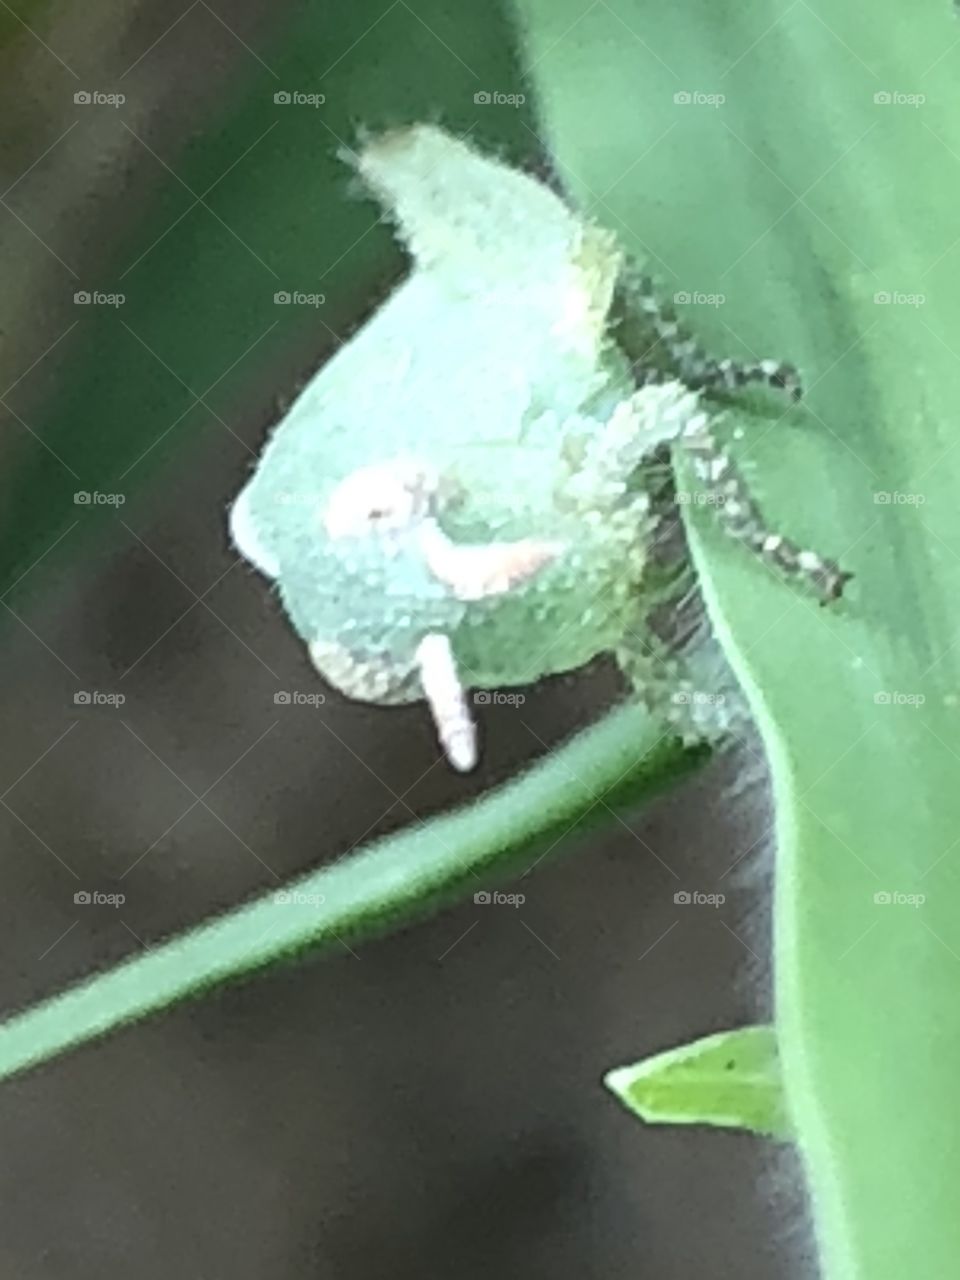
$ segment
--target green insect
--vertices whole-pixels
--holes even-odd
[[[386,134],[364,145],[356,164],[368,187],[392,213],[415,261],[410,277],[307,386],[274,432],[253,475],[230,509],[231,534],[238,549],[277,585],[283,605],[322,677],[352,698],[383,704],[427,700],[447,759],[459,771],[473,768],[479,752],[468,690],[530,683],[543,675],[573,670],[599,654],[621,652],[625,635],[646,631],[652,596],[645,580],[656,523],[650,465],[665,449],[682,448],[693,458],[696,475],[730,533],[785,570],[807,578],[825,599],[839,595],[846,575],[834,564],[766,529],[733,464],[715,442],[698,389],[760,381],[797,393],[795,371],[774,361],[747,366],[704,358],[636,277],[612,234],[582,218],[542,182],[481,153],[436,127],[419,125]],[[650,381],[647,361],[631,361],[618,343],[612,315],[624,298],[672,369],[671,380]]]

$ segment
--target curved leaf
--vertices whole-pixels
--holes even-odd
[[[775,944],[778,1032],[788,1106],[810,1181],[825,1276],[844,1280],[953,1275],[960,1244],[953,1189],[960,1174],[956,1072],[960,1056],[960,898],[957,887],[960,660],[955,611],[960,591],[960,461],[955,424],[960,362],[960,271],[956,219],[960,156],[955,13],[947,3],[906,11],[893,3],[782,6],[769,0],[692,0],[670,7],[639,0],[603,6],[524,0],[536,79],[543,85],[551,139],[585,202],[614,226],[625,222],[667,285],[689,302],[692,326],[717,349],[793,359],[807,375],[808,402],[787,421],[746,427],[738,448],[774,527],[839,560],[857,576],[842,604],[822,610],[717,534],[706,511],[686,509],[701,577],[721,640],[751,698],[772,763],[778,820]]]

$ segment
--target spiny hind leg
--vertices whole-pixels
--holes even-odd
[[[680,380],[693,389],[733,392],[753,383],[785,391],[793,401],[799,400],[803,393],[800,375],[794,365],[771,359],[749,362],[715,358],[708,354],[683,326],[674,307],[659,297],[650,276],[635,274],[626,278],[623,284],[627,306],[636,309],[644,318],[656,341],[650,352],[635,361],[634,373],[641,384],[657,376],[658,356]]]
[[[715,693],[707,693],[695,688],[680,662],[655,658],[651,652],[640,652],[625,642],[617,651],[615,657],[623,675],[630,685],[634,696],[654,716],[679,736],[688,745],[706,741],[720,741],[730,729],[723,714],[725,695]]]
[[[718,521],[724,530],[778,570],[806,582],[825,603],[840,598],[846,583],[853,575],[843,570],[836,562],[798,544],[769,528],[740,470],[700,416],[678,443],[691,458],[695,474],[702,487],[696,498],[714,507]]]
[[[711,631],[691,563],[686,553],[671,493],[665,492],[655,517],[664,537],[662,544],[653,544],[640,589],[619,616],[619,641],[614,650],[615,659],[636,700],[688,745],[723,742],[746,713],[733,676]]]

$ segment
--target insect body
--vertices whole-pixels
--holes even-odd
[[[231,508],[231,534],[241,552],[276,583],[285,608],[321,675],[349,696],[381,704],[427,699],[450,764],[462,771],[473,767],[479,754],[466,690],[528,683],[545,674],[575,669],[599,653],[614,652],[629,629],[643,629],[651,603],[643,581],[655,522],[643,468],[665,446],[681,444],[691,452],[703,487],[722,493],[729,530],[761,554],[810,579],[826,596],[838,595],[845,576],[831,563],[767,531],[731,463],[718,451],[697,392],[676,379],[638,386],[638,370],[613,339],[609,318],[615,295],[631,277],[613,235],[583,220],[546,186],[430,126],[415,126],[376,138],[359,155],[359,173],[393,214],[415,260],[411,276],[308,385],[270,438],[256,471]],[[737,386],[736,366],[700,361],[668,332],[693,381]],[[755,366],[751,376],[788,386],[784,365]]]

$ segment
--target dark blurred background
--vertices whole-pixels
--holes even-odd
[[[3,1008],[11,1011],[364,842],[482,791],[595,716],[615,693],[606,669],[528,689],[525,705],[484,709],[485,766],[466,780],[440,763],[423,708],[385,710],[349,704],[330,691],[322,708],[274,705],[275,691],[321,687],[271,594],[226,545],[224,517],[283,401],[345,338],[403,270],[402,258],[337,156],[361,129],[431,118],[532,167],[548,165],[508,19],[498,9],[436,0],[322,3],[99,0],[84,7],[18,1],[0,11],[3,129],[0,247],[3,276],[0,425],[0,643]],[[760,773],[757,743],[747,741],[656,804],[545,860],[522,883],[522,908],[460,905],[388,939],[300,961],[157,1017],[1,1088],[0,1274],[30,1280],[181,1276],[214,1280],[449,1276],[768,1277],[807,1257],[791,1166],[742,1134],[643,1128],[600,1085],[604,1070],[710,1031],[759,1019],[767,1009],[766,801],[761,784],[746,795],[735,779]],[[679,889],[726,894],[722,908],[676,906]],[[275,305],[277,291],[323,292],[322,308]],[[482,90],[528,94],[522,107],[475,104]],[[75,904],[79,890],[125,894],[123,907]],[[321,108],[274,99],[293,92],[325,95]],[[74,702],[77,692],[123,695],[123,704]],[[123,295],[123,301],[75,301],[82,294]]]

